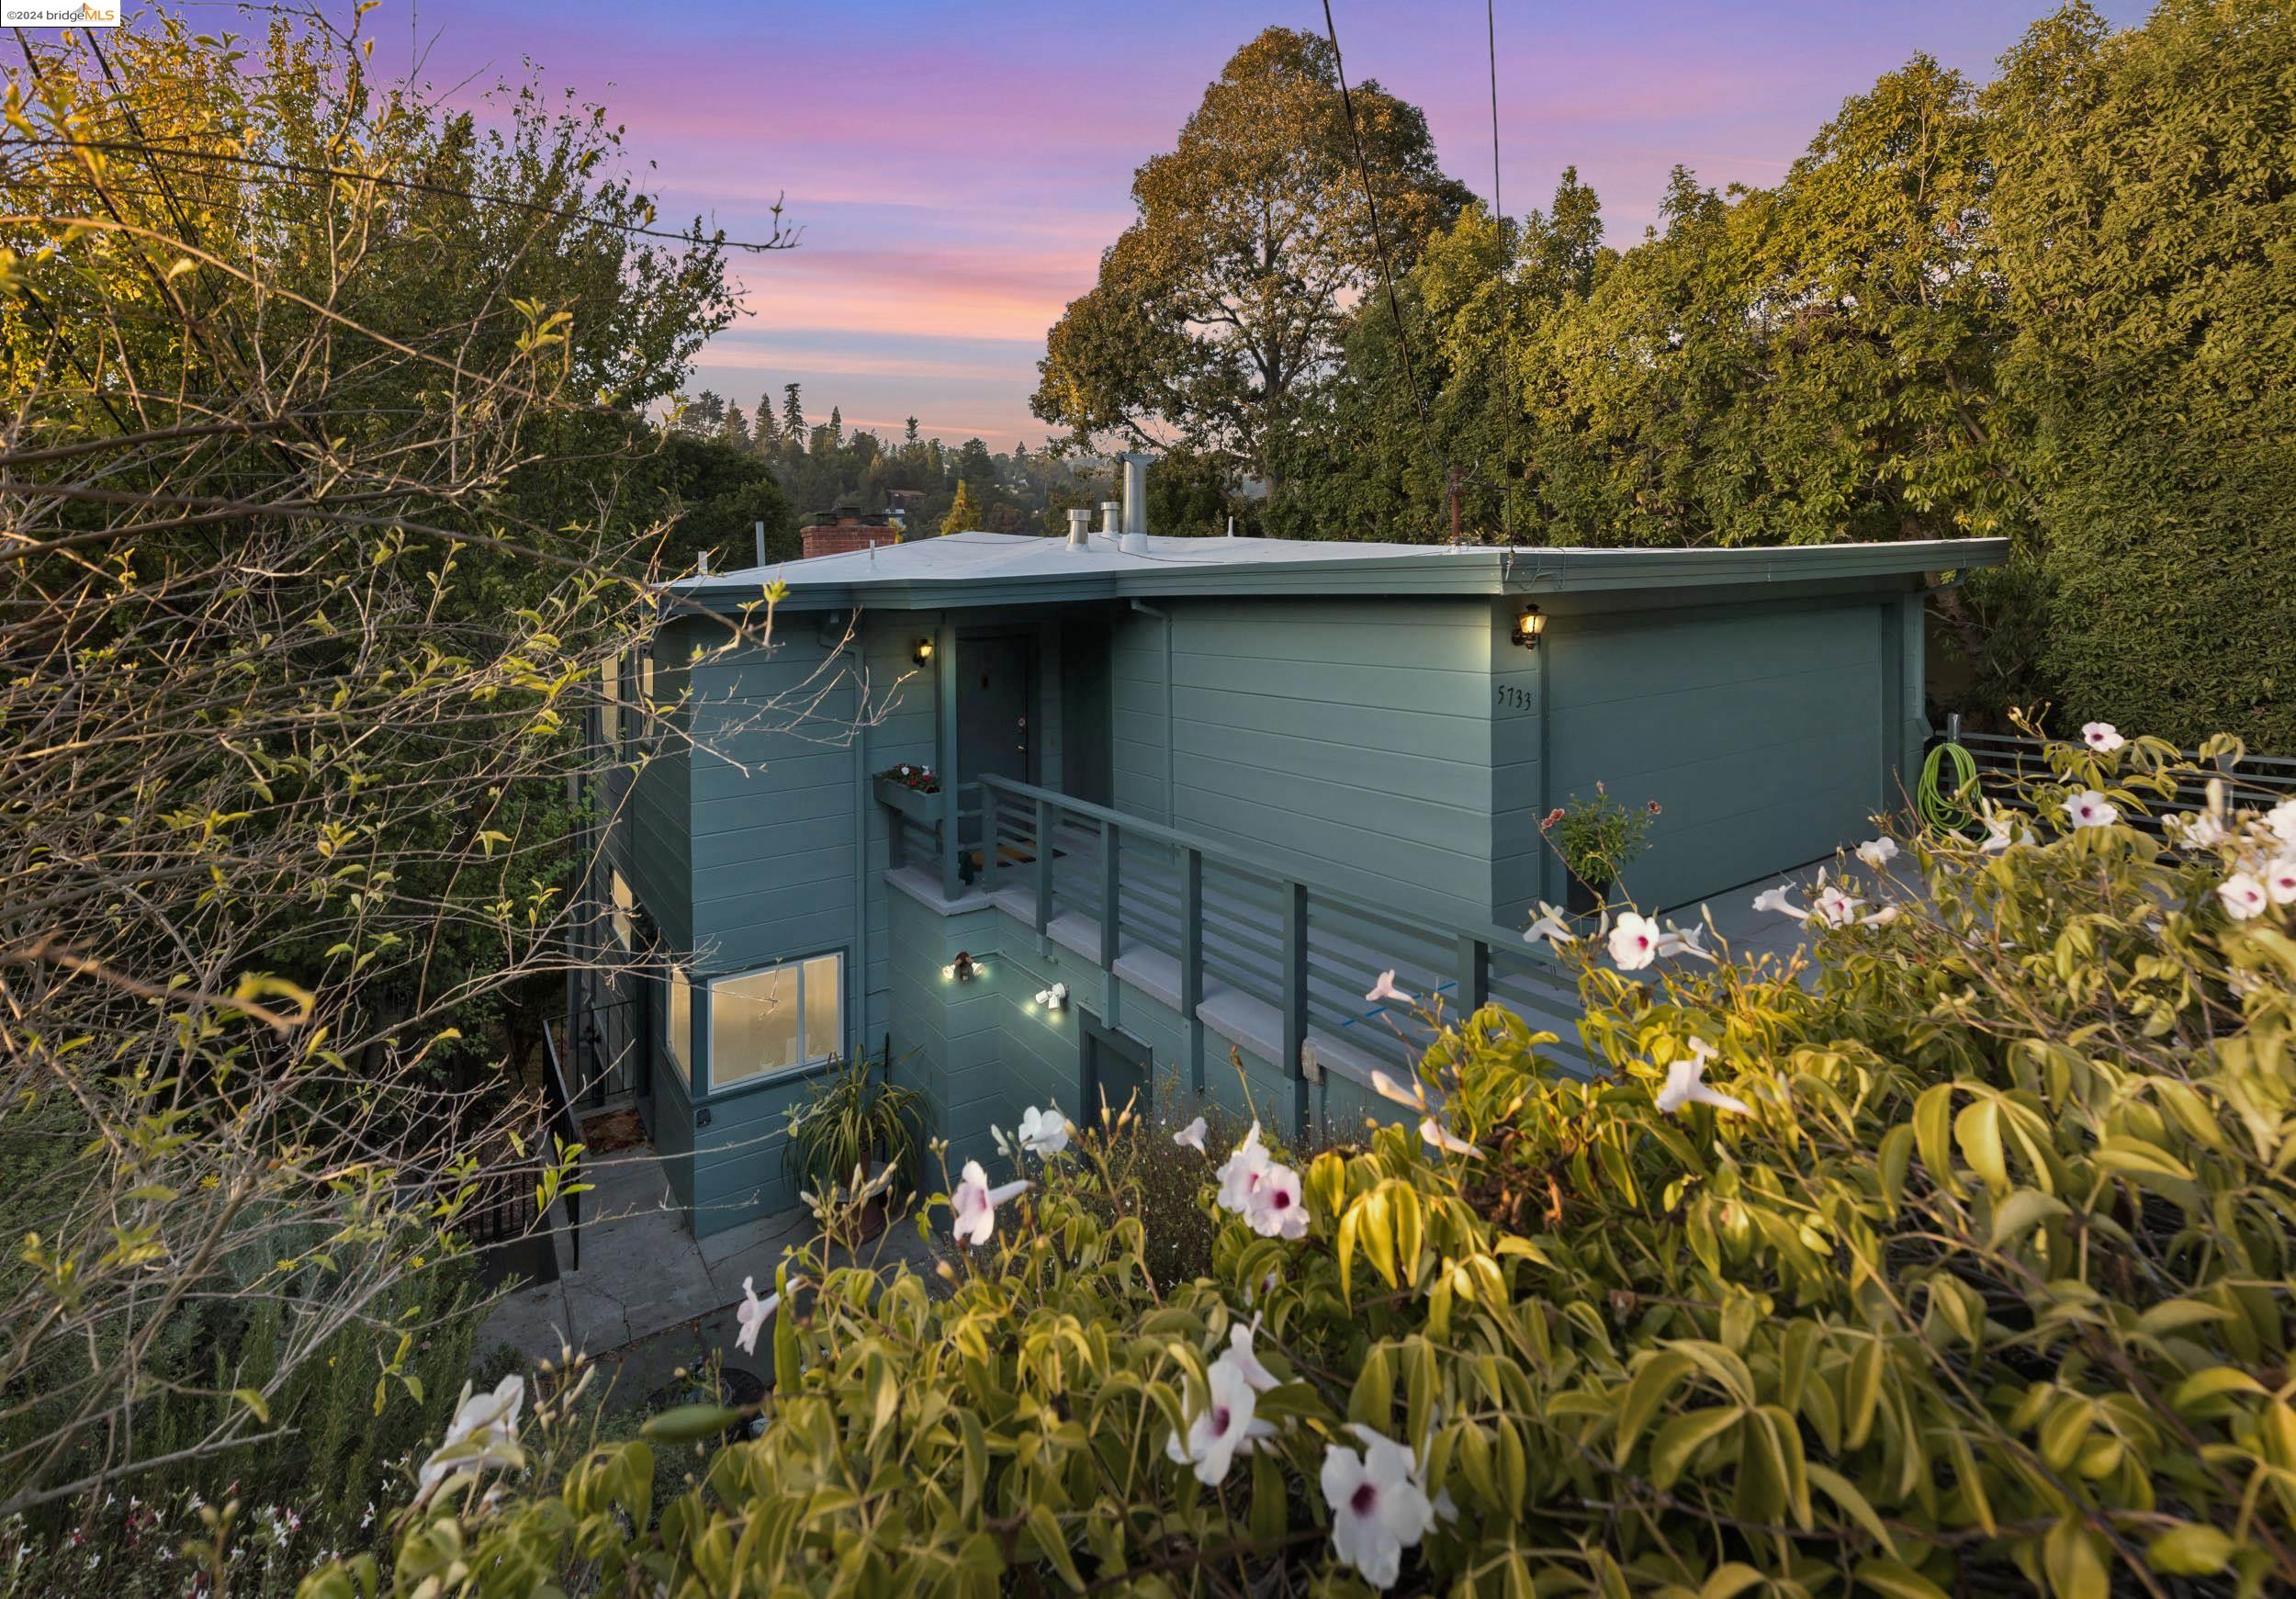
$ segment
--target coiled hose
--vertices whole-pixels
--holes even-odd
[[[1972,801],[1976,792],[1977,770],[1973,757],[1964,747],[1948,740],[1930,749],[1920,773],[1916,794],[1918,810],[1925,824],[1944,832],[1961,832],[1973,826],[1977,817]],[[1947,767],[1953,769],[1950,787],[1944,780]]]

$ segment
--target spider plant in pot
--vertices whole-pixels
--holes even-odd
[[[816,1196],[867,1193],[858,1232],[863,1241],[884,1229],[891,1200],[909,1197],[918,1150],[923,1101],[919,1092],[884,1082],[879,1064],[865,1057],[836,1064],[789,1112],[785,1164],[800,1188]],[[890,1184],[873,1181],[882,1172],[894,1177]]]

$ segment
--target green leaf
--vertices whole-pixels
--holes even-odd
[[[1990,1239],[1991,1248],[1999,1249],[2020,1238],[2048,1220],[2069,1213],[2070,1208],[2065,1201],[2039,1189],[2020,1188],[2009,1194],[1995,1207]]]
[[[2238,1546],[2233,1538],[2216,1527],[2200,1524],[2184,1524],[2155,1538],[2147,1547],[2146,1560],[2155,1571],[2172,1575],[2211,1576],[2225,1568]]]
[[[1676,1384],[1695,1367],[1689,1356],[1674,1351],[1661,1351],[1643,1363],[1630,1380],[1619,1413],[1614,1443],[1614,1464],[1623,1468],[1640,1435]]]
[[[2108,1599],[2110,1587],[2101,1539],[2079,1517],[2067,1517],[2055,1524],[2043,1540],[2043,1568],[2055,1599]]]
[[[2003,1148],[1998,1101],[1981,1099],[1964,1108],[1954,1120],[1955,1140],[1969,1165],[1996,1193],[2009,1188],[2010,1180]]]
[[[1895,1560],[1869,1560],[1860,1563],[1855,1571],[1856,1579],[1862,1586],[1888,1599],[1952,1599],[1946,1591],[1909,1567]]]
[[[270,1421],[270,1412],[268,1402],[257,1389],[243,1387],[233,1390],[233,1397],[248,1410],[254,1414],[259,1422],[267,1425]]]
[[[1678,1481],[1695,1451],[1707,1442],[1718,1438],[1739,1424],[1746,1413],[1736,1406],[1704,1408],[1674,1418],[1660,1428],[1651,1447],[1649,1470],[1653,1485],[1663,1492]]]

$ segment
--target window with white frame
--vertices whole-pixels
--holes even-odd
[[[810,1065],[842,1053],[844,1046],[844,955],[828,953],[713,982],[710,985],[710,1087],[712,1092]]]
[[[692,1050],[692,988],[686,971],[681,966],[670,965],[668,970],[666,1015],[664,1028],[666,1052],[681,1080],[690,1084],[692,1079],[688,1064]]]

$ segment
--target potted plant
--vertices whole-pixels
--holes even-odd
[[[813,1197],[817,1212],[828,1197],[840,1191],[863,1197],[859,1237],[864,1241],[883,1231],[895,1188],[906,1196],[906,1182],[877,1183],[880,1174],[905,1180],[915,1172],[924,1101],[918,1091],[891,1085],[865,1055],[850,1063],[837,1063],[789,1112],[784,1163],[801,1188]]]
[[[1593,800],[1582,801],[1574,794],[1566,805],[1555,806],[1540,823],[1541,834],[1563,861],[1570,874],[1566,909],[1575,915],[1593,914],[1606,905],[1626,869],[1647,850],[1649,830],[1662,810],[1657,800],[1648,800],[1640,809],[1628,807],[1608,795],[1604,785],[1598,781]]]
[[[892,809],[929,826],[940,818],[941,781],[930,768],[917,763],[900,763],[875,774],[874,786],[878,801]]]

